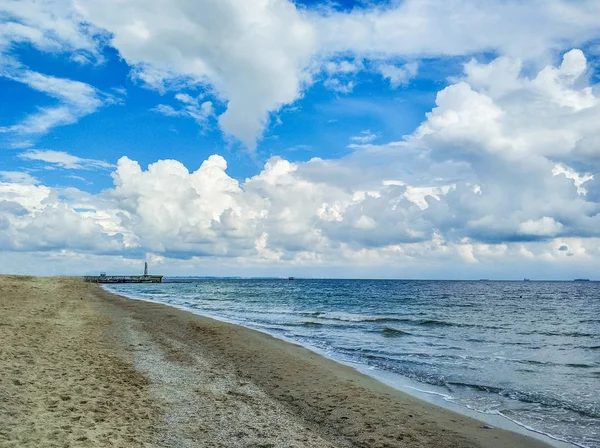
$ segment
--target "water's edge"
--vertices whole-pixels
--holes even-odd
[[[263,333],[282,341],[303,347],[317,354],[340,364],[348,366],[363,374],[375,379],[388,386],[433,405],[441,407],[475,419],[490,425],[537,439],[558,448],[587,448],[586,446],[566,441],[553,435],[535,429],[510,418],[500,413],[485,413],[459,404],[453,401],[451,396],[431,389],[430,385],[420,383],[396,373],[388,372],[358,363],[351,362],[338,358],[319,348],[264,329],[250,326],[248,322],[243,323],[183,306],[126,294],[121,291],[115,292],[107,285],[100,285],[101,288],[110,293],[127,299],[159,304],[200,316],[222,322],[243,327],[247,329]]]

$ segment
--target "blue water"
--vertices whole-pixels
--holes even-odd
[[[162,302],[264,331],[322,351],[332,358],[409,380],[423,390],[437,391],[456,404],[482,413],[499,415],[540,432],[584,447],[600,447],[600,282],[493,282],[332,280],[190,279],[188,283],[109,285],[109,290],[131,297]]]

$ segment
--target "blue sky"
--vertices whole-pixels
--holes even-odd
[[[347,277],[496,278],[593,276],[600,252],[599,121],[597,44],[600,33],[599,6],[593,1],[569,2],[549,0],[537,6],[511,1],[484,5],[464,0],[421,3],[415,0],[382,2],[352,1],[334,2],[271,0],[251,5],[240,0],[176,0],[165,9],[160,2],[34,1],[13,2],[0,0],[0,221],[0,258],[3,272],[80,274],[99,270],[132,271],[146,258],[169,274],[342,276]]]
[[[28,141],[38,148],[69,152],[79,157],[101,159],[113,165],[123,154],[146,165],[163,158],[174,157],[190,169],[195,169],[211,154],[222,153],[229,162],[228,174],[240,180],[258,174],[269,157],[280,155],[291,161],[306,161],[313,157],[339,158],[349,153],[350,139],[366,129],[376,134],[379,141],[395,141],[414,130],[434,104],[436,93],[448,84],[446,77],[460,72],[464,58],[421,62],[419,79],[414,79],[407,85],[393,89],[379,73],[366,71],[351,77],[356,85],[349,94],[329,89],[317,82],[304,92],[302,97],[273,114],[257,148],[253,151],[223,133],[213,119],[201,127],[191,118],[165,116],[152,110],[161,103],[176,108],[181,104],[173,97],[176,92],[148,89],[131,79],[129,67],[111,47],[103,48],[101,65],[81,64],[60,56],[44,53],[26,44],[11,53],[33,71],[86,83],[115,96],[114,103],[80,119],[74,126],[58,126],[46,134],[31,136],[11,135],[4,139],[2,156],[8,170],[32,169],[46,185],[64,186],[73,182],[70,171],[44,171],[44,164],[19,160],[19,152],[11,151],[13,144]],[[9,126],[24,118],[36,108],[55,105],[57,101],[16,81],[0,77],[0,87],[5,94],[0,110],[0,126]],[[98,192],[113,185],[108,172],[84,172],[88,184],[79,184],[87,191]],[[192,95],[197,95],[206,90],[195,86],[180,91]],[[222,113],[226,105],[220,104],[214,108]],[[337,58],[334,60],[354,62],[353,59]],[[218,101],[214,96],[209,94],[207,98]],[[124,90],[124,95],[115,89]]]

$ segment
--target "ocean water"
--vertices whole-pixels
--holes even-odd
[[[316,349],[335,359],[361,367],[374,375],[378,372],[404,379],[422,390],[438,394],[458,406],[484,414],[501,416],[522,426],[583,447],[600,447],[600,282],[387,281],[377,280],[166,279],[166,283],[109,285],[107,289],[126,296],[174,305],[194,312],[251,327]]]

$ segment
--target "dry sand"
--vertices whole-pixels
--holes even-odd
[[[286,343],[259,332],[209,319],[162,305],[125,299],[75,278],[45,278],[0,276],[0,447],[134,447],[143,446],[192,447],[545,447],[544,443],[515,433],[489,428],[481,422],[426,403],[388,387],[368,377],[296,345]]]

